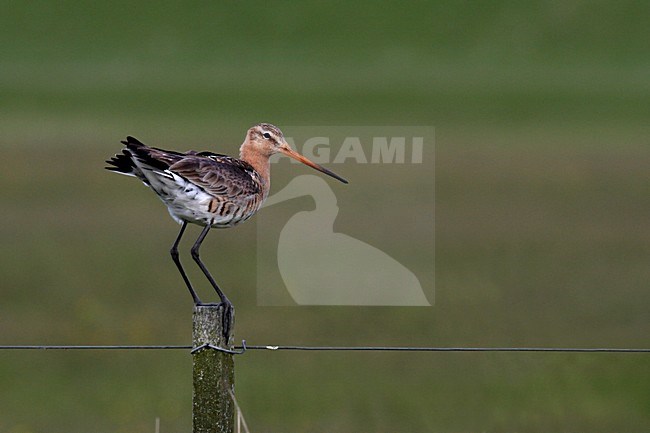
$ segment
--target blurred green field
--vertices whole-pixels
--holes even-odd
[[[178,228],[154,196],[134,180],[110,175],[102,169],[104,160],[119,149],[119,140],[129,133],[160,147],[210,149],[235,155],[247,127],[262,120],[282,125],[432,125],[436,131],[436,303],[432,308],[257,307],[255,293],[255,222],[210,235],[201,253],[237,307],[236,337],[250,344],[492,346],[650,347],[650,224],[650,123],[650,60],[648,52],[650,4],[639,2],[436,2],[336,3],[244,2],[189,6],[181,3],[122,3],[39,2],[4,4],[0,20],[0,167],[0,344],[189,344],[191,304],[167,252]],[[646,354],[527,354],[267,353],[253,352],[237,359],[236,395],[253,432],[438,432],[647,431],[650,427],[650,361]],[[191,358],[185,352],[0,352],[0,432],[153,432],[155,418],[160,416],[162,433],[191,430]],[[404,187],[417,197],[420,179],[404,177],[402,186],[373,184],[362,178],[363,168],[346,164],[342,174],[354,181],[337,192],[340,221],[396,251],[407,251],[417,260],[423,253],[396,223],[403,209],[383,209],[378,189]],[[285,164],[274,168],[274,189],[278,189],[301,169]]]

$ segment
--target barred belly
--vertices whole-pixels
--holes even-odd
[[[225,199],[211,196],[204,192],[193,195],[189,195],[183,194],[165,198],[161,197],[167,206],[170,214],[179,224],[185,221],[201,225],[209,225],[216,228],[222,228],[231,227],[247,220],[258,211],[262,203],[258,196],[241,197],[236,200]]]

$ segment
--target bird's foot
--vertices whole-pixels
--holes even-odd
[[[223,322],[223,334],[226,345],[230,344],[230,340],[233,334],[232,327],[234,323],[234,308],[232,304],[227,299],[219,304],[223,309],[223,314],[222,318]]]
[[[211,302],[201,302],[195,303],[195,306],[208,306],[219,307],[222,311],[222,331],[224,339],[226,345],[229,344],[232,333],[231,333],[234,322],[234,308],[231,302],[227,299],[219,303]]]

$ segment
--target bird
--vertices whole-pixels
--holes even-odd
[[[200,258],[199,251],[202,243],[212,228],[226,228],[233,227],[247,220],[261,208],[270,191],[270,157],[277,153],[286,155],[304,164],[347,184],[347,180],[308,159],[291,148],[280,129],[269,123],[259,123],[248,129],[238,158],[208,151],[194,151],[180,152],[147,146],[132,136],[121,142],[124,146],[121,152],[106,161],[109,171],[138,178],[158,196],[167,207],[170,215],[181,227],[169,252],[196,306],[205,305],[198,296],[179,259],[178,246],[189,223],[204,227],[190,250],[191,256],[219,297],[224,310],[224,335],[228,335],[234,314],[233,306]]]

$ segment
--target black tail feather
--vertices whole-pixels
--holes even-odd
[[[136,176],[144,180],[145,176],[141,173],[142,165],[149,169],[164,171],[168,169],[174,163],[186,156],[178,152],[165,150],[147,146],[132,136],[127,136],[125,140],[121,141],[125,146],[121,154],[116,155],[106,162],[112,166],[105,168],[108,170]],[[136,159],[139,164],[136,165]]]
[[[124,149],[122,154],[117,154],[110,159],[105,162],[113,166],[109,167],[105,167],[105,169],[122,173],[127,174],[133,174],[135,166],[133,162],[131,154],[129,150]]]
[[[140,147],[145,146],[144,144],[137,139],[131,136],[127,136],[125,141],[124,140],[120,142],[128,147]]]
[[[105,162],[112,166],[104,167],[108,170],[126,174],[135,174],[137,169],[133,160],[134,155],[142,158],[148,156],[142,151],[148,147],[132,136],[127,136],[126,139],[120,142],[126,146],[123,150],[121,154],[117,154]]]

